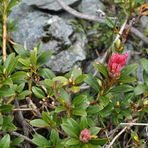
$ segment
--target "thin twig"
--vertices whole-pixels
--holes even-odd
[[[27,136],[29,135],[29,129],[28,129],[26,120],[24,118],[23,114],[21,110],[19,110],[17,113],[18,117],[17,115],[17,119],[20,125],[21,123],[23,130],[23,131],[26,137]],[[15,106],[19,109],[20,109],[19,104],[18,100],[16,98],[15,101]]]
[[[6,41],[7,37],[7,10],[8,0],[4,0],[3,3],[3,28],[2,41],[2,47],[3,57],[3,61],[5,61],[7,56],[6,49],[6,43],[7,39]]]
[[[127,16],[126,18],[120,29],[119,33],[117,34],[113,42],[109,48],[108,47],[108,51],[107,49],[106,52],[104,54],[102,59],[98,61],[98,59],[94,60],[97,62],[97,61],[101,63],[104,63],[107,59],[110,53],[112,48],[118,39],[119,39],[123,32],[127,24],[128,18]],[[96,75],[98,71],[96,70],[93,75],[94,77]]]
[[[29,97],[27,97],[26,100],[29,105],[36,113],[39,118],[43,117],[42,116],[40,112],[38,111],[37,107]]]
[[[148,45],[148,37],[147,37],[137,29],[135,27],[131,27],[131,32],[138,37],[147,45]]]
[[[116,140],[117,139],[119,138],[121,134],[125,132],[125,130],[129,127],[127,126],[123,128],[114,138],[109,144],[107,148],[111,148],[114,143]]]
[[[75,10],[67,5],[66,6],[65,2],[62,1],[64,0],[56,0],[61,7],[66,11],[76,17],[87,20],[91,21],[95,21],[101,23],[106,23],[105,18],[106,17],[100,17],[96,15],[92,15],[84,14]]]
[[[109,144],[107,147],[107,148],[111,148],[114,143],[120,136],[125,130],[134,125],[126,125],[113,139]],[[132,121],[132,122],[136,122],[137,120],[137,118]],[[121,124],[120,123],[120,125],[121,125]]]
[[[120,123],[120,125],[123,125],[128,126],[126,125],[131,126],[148,126],[148,123]]]
[[[63,1],[64,0],[56,0],[63,9],[69,13],[76,17],[90,21],[93,21],[106,24],[106,20],[105,22],[106,17],[104,16],[105,17],[100,17],[96,15],[90,15],[79,12],[65,4]],[[132,23],[131,23],[128,25],[126,26],[130,26],[131,32],[141,39],[144,43],[148,45],[148,38],[138,30],[131,25],[133,22],[133,20],[135,20],[134,18],[132,21]],[[116,37],[113,43],[114,44],[120,36],[122,33],[124,29],[126,24],[127,24],[127,17],[123,25],[120,30],[118,35]]]
[[[32,140],[29,138],[17,132],[11,132],[11,134],[15,136],[20,137],[32,144],[33,144]]]
[[[34,109],[30,108],[17,108],[13,109],[13,111],[32,111]]]
[[[120,29],[119,33],[117,34],[115,39],[112,44],[110,48],[112,48],[118,39],[119,39],[123,32],[127,24],[128,18],[127,16],[126,18]]]

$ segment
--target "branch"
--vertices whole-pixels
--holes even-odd
[[[148,45],[148,37],[147,37],[137,29],[134,27],[132,27],[131,30],[132,33],[138,37],[147,45]]]
[[[148,123],[120,123],[120,125],[125,125],[128,126],[126,125],[131,126],[148,126]]]
[[[56,0],[59,5],[66,11],[76,17],[87,20],[92,21],[98,22],[101,23],[105,23],[105,17],[101,17],[94,15],[92,15],[84,14],[73,9],[64,3],[63,0]]]
[[[34,111],[35,111],[38,117],[41,118],[42,116],[37,107],[29,97],[27,97],[26,100],[29,105],[33,110]]]
[[[127,126],[123,128],[114,138],[110,143],[107,148],[111,148],[114,143],[119,136],[120,138],[120,136],[128,127]]]
[[[59,5],[66,11],[76,17],[90,21],[93,21],[106,24],[105,19],[104,15],[103,17],[100,17],[96,15],[90,15],[79,12],[70,7],[63,2],[63,0],[56,0]],[[145,34],[143,34],[138,30],[131,25],[131,32],[141,39],[144,43],[148,45],[148,38],[143,35]],[[114,42],[118,39],[117,38],[119,38],[119,36],[118,36],[117,35],[115,40]],[[122,26],[120,31],[123,32],[122,28]],[[124,26],[123,29],[126,27],[123,25]],[[126,22],[124,23],[127,23],[127,19]]]
[[[23,130],[23,131],[26,137],[27,136],[29,135],[29,129],[28,129],[26,120],[25,120],[22,112],[23,111],[19,110],[18,109],[17,116],[18,114],[17,119],[20,125],[21,123]],[[19,109],[20,109],[19,103],[17,99],[15,99],[15,106]]]
[[[33,144],[32,140],[29,138],[17,132],[11,132],[11,134],[15,136],[20,137],[32,144]]]
[[[7,13],[8,1],[6,0],[4,1],[3,2],[3,17],[2,15],[3,19],[3,28],[2,32],[3,30],[2,39],[2,46],[3,60],[5,62],[7,55],[6,48],[7,38],[6,40],[7,36]]]

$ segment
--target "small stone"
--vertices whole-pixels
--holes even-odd
[[[95,15],[97,15],[97,10],[99,9],[103,11],[104,9],[105,11],[105,6],[103,4],[100,0],[82,0],[82,1],[78,8],[80,12],[82,12],[86,14]]]

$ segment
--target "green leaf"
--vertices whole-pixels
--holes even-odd
[[[16,89],[17,92],[20,93],[22,92],[25,86],[25,83],[22,83],[18,85]]]
[[[56,114],[57,113],[65,111],[65,107],[63,106],[57,106],[55,110]]]
[[[3,123],[2,127],[3,131],[7,131],[8,132],[17,130],[16,129],[16,128],[14,124],[13,123],[13,117],[11,116],[5,116],[3,119]]]
[[[10,112],[12,110],[13,106],[9,104],[10,105],[4,105],[0,106],[0,112],[5,112],[3,113]]]
[[[69,138],[71,139],[67,140],[66,145],[76,145],[80,144],[80,141],[78,139],[74,138]]]
[[[100,145],[102,146],[109,141],[108,140],[107,138],[102,139],[104,138],[100,139],[99,138],[97,139],[91,139],[89,142],[94,145]]]
[[[90,74],[86,76],[88,77],[85,79],[85,82],[89,85],[97,92],[99,92],[99,86],[96,78],[92,76],[94,75]]]
[[[23,46],[18,44],[14,44],[13,47],[17,54],[21,56],[22,57],[29,57],[30,55],[30,51],[25,49],[24,48]]]
[[[107,68],[103,65],[105,64],[100,63],[96,63],[95,66],[100,73],[106,78],[108,77],[108,73]]]
[[[82,70],[80,68],[74,67],[71,74],[71,79],[75,81],[77,77],[80,77],[78,76],[82,75]]]
[[[4,74],[8,75],[7,76],[13,72],[13,71],[16,67],[18,59],[16,58],[15,57],[15,53],[11,53],[7,58],[3,66],[4,72]]]
[[[12,79],[11,78],[8,78],[4,79],[4,80],[0,82],[0,85],[5,86],[3,85],[8,85],[9,86],[13,84]]]
[[[51,147],[50,141],[46,139],[46,138],[41,135],[36,133],[33,137],[32,142],[38,146],[43,148],[47,148]]]
[[[18,59],[19,63],[20,63],[28,69],[30,68],[30,63],[31,65],[30,60],[29,58],[20,58]]]
[[[79,108],[74,108],[72,111],[73,115],[80,116],[87,116],[87,112],[83,109]]]
[[[31,53],[30,57],[31,63],[32,65],[36,65],[37,59],[37,48],[35,47],[33,51]]]
[[[108,27],[112,28],[116,25],[113,24],[116,24],[112,21],[114,20],[112,20],[108,17],[106,17],[105,22],[106,23]]]
[[[48,50],[44,52],[43,52],[38,56],[37,63],[38,66],[42,66],[42,65],[47,63],[49,60],[52,54],[53,53],[49,50]]]
[[[54,79],[52,78],[56,77],[54,73],[49,69],[45,68],[44,68],[39,71],[39,75],[45,79],[47,78],[48,79]]]
[[[53,115],[49,114],[49,112],[42,112],[42,119],[48,123],[53,127],[57,126],[56,125],[56,123],[53,119]]]
[[[49,127],[49,124],[45,121],[41,119],[35,119],[31,121],[30,120],[30,124],[33,126],[38,127]]]
[[[148,59],[142,58],[141,61],[141,63],[144,69],[147,73],[148,75]]]
[[[15,83],[20,83],[18,84],[25,82],[27,77],[27,73],[23,71],[19,71],[15,72],[15,73],[11,75],[12,81]]]
[[[54,129],[51,130],[50,138],[51,142],[55,145],[58,144],[59,140],[59,136],[58,132]]]
[[[18,99],[21,100],[26,98],[26,96],[29,96],[32,92],[28,90],[26,90],[22,91],[18,96]]]
[[[9,5],[8,3],[7,11],[12,9],[12,7],[13,7],[17,4],[19,0],[10,0]]]
[[[67,85],[68,83],[68,79],[62,76],[58,76],[54,78],[53,79],[54,82],[58,82],[64,85]]]
[[[82,118],[81,116],[80,127],[81,131],[82,130],[86,128],[88,128],[88,124],[87,117],[83,116]]]
[[[79,125],[74,119],[70,118],[68,120],[67,118],[67,122],[66,120],[62,125],[62,129],[66,132],[65,133],[71,137],[76,138],[77,138],[80,131],[79,130]]]
[[[137,86],[134,90],[135,95],[139,95],[144,93],[144,92],[148,91],[148,86],[144,84],[141,84]]]
[[[129,65],[128,65],[124,68],[121,70],[121,77],[125,75],[127,76],[128,75],[135,71],[138,67],[138,64],[131,64]]]
[[[24,141],[25,140],[21,137],[17,137],[19,138],[16,138],[12,141],[11,146],[11,147],[16,146]]]
[[[110,102],[110,101],[109,97],[104,96],[100,96],[99,99],[100,105],[104,107],[108,105]]]
[[[0,97],[8,97],[16,95],[15,94],[15,92],[11,89],[8,87],[1,87],[0,90]]]
[[[0,140],[0,147],[3,148],[10,148],[10,136],[11,135],[7,134]]]
[[[119,85],[121,86],[117,86],[111,89],[110,92],[115,93],[122,93],[125,92],[123,93],[133,91],[134,88],[132,86],[128,85]]]
[[[136,78],[132,76],[133,77],[129,76],[123,75],[125,76],[121,76],[119,80],[119,83],[131,83],[136,81],[137,79]]]
[[[79,95],[75,97],[72,101],[72,105],[77,106],[79,106],[83,104],[87,101],[87,96],[85,95]]]
[[[37,98],[43,99],[45,96],[44,92],[43,91],[43,90],[38,87],[33,86],[32,89],[32,91]]]
[[[97,135],[101,129],[100,127],[92,127],[89,129],[91,133],[91,135]]]
[[[61,88],[59,91],[60,97],[59,95],[59,99],[63,99],[65,102],[69,102],[70,98],[70,96],[68,92]]]
[[[145,70],[143,73],[144,84],[145,82],[148,86],[148,75]]]
[[[64,124],[63,123],[62,128],[65,132],[65,133],[71,137],[77,138],[78,136],[73,128],[69,127],[67,127],[69,126]]]
[[[2,129],[3,119],[3,115],[1,113],[0,115],[0,131]]]
[[[80,87],[78,86],[73,86],[70,88],[71,92],[76,93],[80,92]]]
[[[87,110],[87,113],[94,114],[98,113],[104,108],[102,106],[96,105],[92,105],[94,106],[89,106]]]
[[[87,76],[85,74],[81,74],[83,75],[78,76],[75,81],[75,84],[79,84],[83,82],[85,81],[83,80],[85,80]]]

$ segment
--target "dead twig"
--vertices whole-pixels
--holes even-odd
[[[28,96],[26,99],[26,100],[29,105],[33,110],[34,111],[35,111],[38,117],[41,118],[43,116],[41,114],[38,110],[36,106],[33,102]]]
[[[76,17],[90,21],[95,21],[101,23],[105,23],[105,17],[101,17],[94,15],[83,14],[83,13],[77,11],[65,4],[66,3],[62,1],[64,0],[56,0],[61,7],[66,11]]]
[[[125,126],[113,139],[109,144],[107,147],[107,148],[111,148],[115,141],[119,138],[121,134],[125,132],[126,130],[127,129],[132,126],[134,126],[131,124],[137,121],[137,118],[135,119],[131,122],[127,123],[129,124]],[[120,125],[121,126],[123,123],[120,124]]]
[[[23,131],[26,137],[27,136],[29,135],[29,129],[28,129],[26,120],[25,120],[22,112],[23,111],[19,110],[18,109],[17,116],[18,114],[17,119],[20,125],[21,123],[23,130]],[[15,106],[19,109],[20,109],[19,103],[17,99],[15,99]]]
[[[131,126],[148,126],[148,123],[120,123],[120,125],[123,125],[128,126],[126,125]]]
[[[3,3],[3,28],[2,41],[2,47],[3,57],[3,61],[5,61],[7,56],[6,49],[6,45],[7,39],[6,41],[7,37],[7,12],[8,0],[4,0]]]
[[[134,35],[138,37],[147,45],[148,45],[148,37],[147,37],[137,29],[135,27],[131,27],[131,31]]]
[[[34,109],[30,108],[17,108],[13,109],[13,111],[32,111]]]
[[[129,127],[127,126],[123,128],[113,139],[107,147],[107,148],[111,148],[114,143],[116,140],[117,139],[119,138],[121,134],[125,132],[125,130]]]
[[[32,144],[33,144],[32,140],[29,138],[17,132],[11,132],[11,136],[12,135],[23,138],[23,139]]]
[[[56,0],[61,7],[66,11],[76,17],[90,21],[93,21],[106,24],[106,20],[105,22],[106,17],[104,16],[100,17],[96,15],[90,15],[79,12],[65,4],[63,1],[64,0]],[[131,25],[133,25],[132,23],[134,22],[130,23],[130,24],[126,26],[130,26],[130,31],[135,35],[141,39],[144,43],[148,45],[148,38],[138,30]],[[116,37],[113,43],[114,44],[120,36],[122,33],[127,23],[127,17],[123,25],[120,30],[118,35]]]

